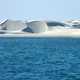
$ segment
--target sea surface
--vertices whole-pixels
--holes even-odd
[[[0,38],[0,80],[80,80],[80,38],[64,38],[66,37],[58,38],[60,37],[48,38],[17,38],[13,37],[15,38],[4,37],[6,38]]]

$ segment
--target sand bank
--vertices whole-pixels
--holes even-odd
[[[52,29],[54,30],[50,31],[39,33],[35,33],[21,32],[12,33],[10,32],[11,33],[0,34],[0,37],[80,37],[80,29]]]

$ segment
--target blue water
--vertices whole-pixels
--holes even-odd
[[[80,38],[0,38],[0,80],[80,80]]]

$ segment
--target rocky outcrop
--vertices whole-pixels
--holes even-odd
[[[80,28],[80,20],[68,20],[66,21],[65,22],[65,23],[73,27],[74,28]]]
[[[53,21],[50,21],[46,22],[49,27],[53,27],[62,26],[62,27],[66,26],[66,24],[61,22]]]

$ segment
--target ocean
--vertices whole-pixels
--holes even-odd
[[[7,37],[3,38],[0,38],[0,80],[80,80],[80,38],[75,38],[62,37],[47,38],[49,37],[43,38],[39,38],[41,37],[34,38],[24,37],[22,38],[18,37],[9,38],[11,37]]]

